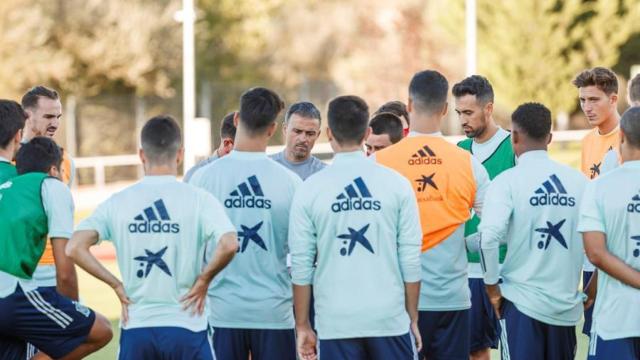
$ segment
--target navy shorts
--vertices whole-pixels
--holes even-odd
[[[469,330],[470,310],[451,311],[420,311],[418,325],[422,339],[423,347],[420,355],[426,359],[468,360],[470,352],[470,339]]]
[[[0,353],[0,359],[7,359],[26,358],[27,343],[31,344],[41,351],[53,358],[63,357],[73,351],[86,340],[95,320],[95,313],[84,306],[65,297],[57,292],[52,288],[40,288],[26,292],[18,285],[14,293],[4,298],[0,298],[0,342],[2,349]],[[24,354],[20,356],[12,356],[17,354]]]
[[[584,322],[583,326],[582,333],[588,336],[590,336],[592,321],[592,317],[594,306],[591,306],[590,308],[584,311]],[[594,272],[588,271],[582,271],[583,279],[583,289],[587,286]]]
[[[576,352],[576,341],[575,326],[557,326],[544,323],[534,319],[520,312],[513,303],[505,299],[502,307],[501,332],[502,360],[537,360],[541,359],[552,360],[559,360],[574,359]]]
[[[499,329],[499,325],[497,317],[487,295],[483,279],[479,278],[469,278],[469,284],[472,306],[470,310],[470,352],[491,348],[498,349]]]
[[[184,328],[176,327],[142,327],[144,328],[123,329],[121,334],[118,360],[129,360],[138,359],[142,360],[163,359],[175,359],[212,360],[214,359],[212,350],[206,330],[198,332],[194,332]]]
[[[251,353],[251,360],[270,360],[274,359],[283,360],[296,360],[296,352],[295,333],[293,329],[276,330],[270,329],[246,329],[226,328],[212,327],[212,341],[216,360],[248,360]]]
[[[319,341],[319,359],[340,360],[386,360],[390,359],[399,360],[418,360],[418,355],[411,336],[408,332],[407,334],[399,336],[340,339],[322,340]]]
[[[640,359],[640,337],[604,340],[598,336],[593,336],[590,341],[588,360],[607,360],[611,359],[622,360],[635,360]]]

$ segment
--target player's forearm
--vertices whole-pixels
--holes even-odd
[[[418,322],[418,305],[419,301],[420,287],[421,284],[419,280],[418,282],[407,283],[407,282],[404,283],[405,293],[405,307],[408,314],[410,318],[411,322]]]
[[[310,326],[309,315],[310,304],[311,294],[311,285],[295,285],[294,283],[293,287],[294,309],[296,327],[301,327]]]
[[[237,251],[238,247],[238,243],[236,233],[226,233],[219,240],[212,258],[203,271],[201,275],[206,282],[210,282],[215,276],[231,262]]]
[[[97,240],[97,236],[93,239],[92,231],[78,231],[73,234],[72,238],[66,246],[66,255],[72,259],[75,263],[91,275],[104,282],[113,288],[116,288],[121,282],[98,261],[91,253],[89,249],[92,244],[95,244]]]
[[[59,293],[73,300],[78,301],[79,299],[79,294],[77,276],[74,265],[69,270],[62,272],[58,271],[56,275],[56,288]]]
[[[606,248],[593,251],[587,251],[588,258],[593,265],[600,269],[621,282],[635,288],[640,289],[640,271],[636,270],[612,254],[606,249]]]

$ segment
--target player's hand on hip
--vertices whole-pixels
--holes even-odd
[[[422,341],[421,336],[417,322],[411,322],[410,329],[414,339],[417,352],[421,351],[422,349]]]
[[[121,303],[122,308],[121,313],[121,317],[123,324],[127,324],[128,320],[128,306],[133,303],[128,297],[126,293],[122,282],[118,282],[116,286],[113,288]]]
[[[183,310],[191,309],[191,314],[196,315],[202,315],[205,307],[208,288],[210,283],[201,277],[203,276],[199,276],[196,281],[187,294],[180,299],[183,305]]]
[[[311,328],[308,324],[307,326],[296,327],[296,333],[297,351],[300,359],[305,360],[317,360],[316,345],[317,341],[315,332]]]

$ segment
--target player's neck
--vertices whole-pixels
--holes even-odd
[[[353,145],[341,145],[335,141],[331,144],[334,153],[345,153],[354,152],[358,151],[363,152],[363,147],[362,143]]]
[[[478,144],[482,144],[490,140],[497,133],[498,129],[498,127],[493,120],[494,119],[490,119],[488,125],[483,133],[478,136],[474,137],[474,142]]]
[[[615,112],[607,119],[597,126],[599,135],[604,135],[608,134],[612,131],[619,125],[620,117],[619,113],[617,111],[613,111]]]
[[[149,166],[149,167],[145,169],[145,176],[177,176],[178,171],[177,170],[177,165],[155,165],[153,166]]]
[[[28,142],[33,138],[37,136],[29,127],[25,126],[23,133],[22,142],[24,143]]]
[[[14,150],[13,146],[10,145],[5,149],[0,148],[0,157],[5,159],[9,161],[12,161],[13,159]]]
[[[640,149],[632,148],[627,147],[627,148],[622,149],[621,154],[623,164],[625,162],[636,161],[640,161]]]
[[[269,138],[267,137],[253,137],[251,138],[243,136],[239,136],[236,141],[234,145],[234,150],[238,151],[247,152],[265,152],[268,144]]]
[[[441,126],[442,118],[440,114],[432,115],[431,116],[425,115],[418,115],[414,114],[411,121],[410,126],[410,131],[419,133],[424,134],[431,134],[436,133],[441,131]]]

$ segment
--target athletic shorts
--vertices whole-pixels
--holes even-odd
[[[294,329],[272,330],[274,329],[243,329],[211,327],[211,333],[215,357],[216,360],[247,360],[251,354],[251,360],[270,360],[274,359],[283,360],[296,360],[296,346]]]
[[[0,298],[0,342],[1,346],[0,359],[6,359],[27,358],[27,343],[31,344],[38,349],[53,358],[63,357],[73,351],[86,340],[95,320],[95,313],[88,308],[60,294],[52,288],[40,288],[26,292],[18,285],[14,293],[4,298]]]
[[[418,360],[418,355],[412,338],[408,332],[407,334],[399,336],[340,339],[320,340],[318,345],[319,351],[319,360],[386,360],[390,359],[399,360]]]
[[[473,352],[488,348],[498,349],[499,325],[497,317],[487,295],[483,279],[479,278],[469,278],[469,284],[471,295],[471,300],[472,306],[470,310],[470,352]]]
[[[519,311],[513,303],[505,299],[502,308],[501,330],[502,360],[537,360],[541,359],[550,360],[559,360],[574,359],[576,352],[576,341],[575,326],[558,326],[547,324],[532,318]]]
[[[589,353],[588,360],[608,360],[612,359],[621,360],[635,360],[640,359],[640,337],[604,340],[598,336],[593,336],[590,340]]]
[[[173,359],[210,360],[214,359],[211,345],[206,330],[198,332],[194,332],[184,328],[176,327],[142,327],[144,328],[123,329],[121,333],[118,359],[123,360],[138,359],[143,360],[150,359]]]
[[[422,338],[423,347],[421,352],[421,356],[427,359],[468,360],[470,352],[470,339],[469,330],[470,310],[451,311],[420,311],[418,324],[420,333]]]

